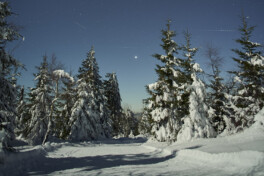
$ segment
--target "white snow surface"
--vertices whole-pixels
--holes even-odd
[[[264,127],[262,123],[254,123],[251,128],[247,129],[243,132],[230,136],[207,139],[197,139],[192,141],[179,143],[177,142],[172,144],[157,142],[151,139],[147,140],[143,137],[131,138],[123,138],[92,142],[73,143],[61,142],[47,143],[44,147],[40,146],[33,147],[27,146],[17,146],[16,148],[19,152],[5,156],[4,160],[0,160],[0,176],[10,175],[68,175],[66,176],[77,175],[81,176],[88,175],[145,175],[198,175],[202,176],[207,175],[253,175],[259,176],[264,175]],[[263,121],[264,110],[256,116],[256,122]]]

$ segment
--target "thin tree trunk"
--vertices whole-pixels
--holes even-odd
[[[48,120],[48,128],[43,141],[42,144],[43,146],[47,141],[51,131],[52,121],[53,109],[55,101],[56,103],[57,98],[55,98],[52,102],[51,106],[51,110]]]

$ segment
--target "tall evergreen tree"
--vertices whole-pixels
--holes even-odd
[[[122,124],[122,116],[123,118],[121,103],[121,97],[120,95],[118,81],[115,73],[108,73],[105,77],[109,79],[104,81],[104,85],[105,95],[107,99],[107,106],[110,111],[110,115],[112,122],[113,136],[117,136],[117,135],[122,133],[122,126],[125,124]]]
[[[22,66],[16,59],[6,52],[6,44],[11,41],[16,40],[20,37],[20,35],[13,26],[6,21],[7,17],[13,15],[7,2],[0,2],[0,29],[1,27],[0,34],[0,153],[3,148],[3,150],[10,149],[10,142],[14,137],[14,126],[16,106],[16,83],[17,69]]]
[[[197,48],[191,48],[191,43],[190,38],[191,40],[191,34],[190,34],[188,30],[184,31],[184,36],[186,43],[186,44],[181,46],[181,49],[183,53],[183,59],[179,59],[178,73],[177,79],[175,83],[175,87],[176,85],[178,90],[177,99],[178,101],[177,106],[177,110],[180,118],[182,119],[189,115],[189,107],[190,101],[189,99],[191,90],[190,87],[193,83],[192,74],[196,66],[193,58],[198,50]],[[197,70],[197,73],[201,71]]]
[[[82,62],[82,67],[80,67],[78,76],[77,87],[77,100],[73,108],[73,109],[70,121],[71,127],[69,138],[72,140],[88,140],[101,138],[110,137],[111,131],[111,127],[109,115],[109,111],[105,104],[106,100],[104,95],[102,82],[99,73],[99,69],[96,60],[94,56],[95,53],[93,47],[92,48],[87,55],[87,59]]]
[[[70,128],[71,128],[69,124],[72,111],[74,104],[76,101],[76,95],[77,97],[76,88],[76,83],[67,79],[68,80],[63,80],[63,84],[64,84],[62,92],[60,96],[60,100],[63,102],[63,106],[61,111],[59,117],[61,123],[59,123],[60,128],[60,132],[59,136],[60,138],[65,139],[67,138],[70,132]]]
[[[167,25],[167,29],[162,31],[163,38],[162,39],[163,44],[161,45],[165,52],[165,55],[157,54],[154,55],[155,58],[162,62],[163,65],[157,65],[156,72],[158,76],[158,81],[154,83],[147,86],[147,92],[152,96],[146,100],[145,99],[146,107],[143,114],[143,119],[147,119],[152,122],[152,132],[155,138],[159,141],[175,141],[177,134],[180,129],[180,119],[177,115],[177,88],[179,87],[175,81],[180,73],[176,68],[180,62],[179,59],[174,56],[174,54],[177,54],[179,48],[177,44],[172,38],[175,36],[175,32],[170,30],[170,21]]]
[[[220,68],[223,61],[223,59],[219,56],[219,52],[217,48],[213,47],[212,45],[208,45],[206,49],[206,55],[209,60],[208,64],[211,68],[211,70],[212,74],[209,74],[210,80],[209,89],[210,87],[209,96],[208,94],[209,100],[209,104],[212,109],[211,113],[212,121],[212,125],[217,133],[219,134],[223,132],[226,128],[226,121],[229,117],[228,109],[226,107],[227,100],[225,97],[226,89],[224,84],[223,83],[223,79],[220,74]]]
[[[253,123],[253,119],[254,115],[262,109],[264,104],[264,87],[263,89],[264,81],[264,58],[261,52],[261,46],[259,43],[255,43],[251,41],[252,33],[255,27],[253,26],[249,26],[246,17],[242,14],[241,21],[242,19],[242,26],[240,26],[239,30],[241,34],[240,38],[235,41],[240,44],[241,48],[232,50],[237,56],[232,59],[237,63],[239,70],[231,72],[235,75],[235,80],[237,83],[237,95],[230,97],[232,98],[233,108],[235,112],[236,120],[236,126],[243,128],[249,126]]]
[[[52,102],[52,98],[51,94],[53,90],[52,89],[50,74],[48,73],[48,69],[47,56],[43,56],[43,60],[39,67],[37,67],[38,71],[38,73],[34,74],[36,82],[36,87],[32,89],[31,88],[30,97],[30,103],[29,112],[31,116],[30,122],[29,125],[26,130],[26,137],[32,145],[41,144],[43,141],[46,133],[48,129],[48,125],[50,113],[50,106]]]
[[[138,127],[138,120],[135,116],[132,110],[128,108],[128,109],[125,110],[124,117],[124,135],[125,137],[129,137],[131,135],[135,136],[139,134]]]
[[[186,59],[183,63],[183,68],[185,75],[186,79],[185,88],[186,93],[185,93],[187,100],[183,102],[188,102],[188,107],[186,107],[186,103],[184,103],[185,107],[188,111],[188,114],[183,118],[184,122],[180,131],[177,136],[177,141],[183,141],[190,140],[194,138],[199,138],[214,137],[215,133],[212,127],[208,118],[209,116],[208,112],[209,110],[208,105],[207,107],[205,96],[206,98],[205,86],[203,82],[199,79],[198,74],[202,72],[202,70],[199,65],[199,64],[194,62],[193,58],[198,48],[191,48],[190,38],[191,36],[188,30],[185,34],[186,43],[183,47],[184,55]]]
[[[148,99],[143,100],[143,105],[146,107],[144,107],[142,115],[139,122],[139,133],[145,135],[151,135],[151,132],[153,121],[151,117],[151,112],[152,104],[150,104],[150,98]]]

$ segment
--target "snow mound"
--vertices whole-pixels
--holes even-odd
[[[264,153],[256,151],[245,151],[229,153],[223,153],[213,154],[196,150],[182,150],[178,152],[177,153],[177,157],[176,155],[177,160],[187,160],[196,163],[200,163],[201,166],[206,167],[217,167],[220,169],[225,171],[230,174],[232,173],[236,175],[245,174],[247,175],[252,173],[256,174],[257,173],[263,174],[264,168],[263,169],[264,161]]]
[[[159,153],[161,153],[165,156],[173,155],[175,152],[176,154],[176,152],[166,149],[162,148],[158,148],[153,146],[147,145],[143,145],[143,148],[144,146],[147,150],[148,149],[152,151],[155,151]]]

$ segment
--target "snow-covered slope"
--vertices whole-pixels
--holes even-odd
[[[17,147],[20,152],[8,156],[0,166],[0,175],[69,175],[165,175],[245,175],[264,175],[264,128],[263,124],[264,110],[256,116],[256,123],[250,128],[241,133],[230,136],[208,139],[198,139],[190,142],[167,144],[141,138],[130,139],[126,138],[111,140],[93,142],[73,143],[48,143],[43,147]]]

